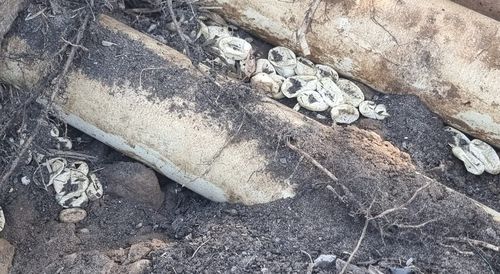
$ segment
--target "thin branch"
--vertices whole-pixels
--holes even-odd
[[[189,57],[191,56],[190,53],[189,46],[188,44],[185,36],[181,29],[176,17],[176,15],[173,9],[172,2],[172,0],[167,0],[167,4],[170,16],[171,16],[172,20],[172,21],[181,40],[184,46],[185,52],[186,50],[185,54]]]
[[[307,252],[303,250],[300,250],[302,253],[308,256],[310,263],[308,265],[306,272],[306,274],[312,274],[314,266],[314,263],[310,254]]]
[[[198,247],[194,252],[191,257],[191,259],[195,257],[195,256],[202,246],[203,246],[210,241],[208,240],[204,242],[199,246]]]
[[[413,202],[413,200],[417,197],[419,193],[430,186],[430,181],[423,186],[416,190],[411,198],[407,201],[399,206],[394,208],[388,209],[377,215],[373,217],[370,218],[372,219],[378,219],[383,217],[393,212],[405,209],[406,206]]]
[[[500,247],[483,241],[471,239],[466,237],[447,237],[446,239],[450,241],[466,243],[470,243],[475,245],[478,246],[486,248],[496,252],[500,252]]]
[[[351,253],[346,263],[339,274],[343,274],[346,273],[347,269],[360,247],[363,240],[364,240],[369,223],[369,222],[373,219],[369,218],[371,209],[375,201],[374,199],[367,210],[364,226],[360,236],[355,247]]]
[[[301,149],[291,144],[288,138],[285,141],[286,145],[291,149],[296,152],[297,152],[303,156],[308,160],[315,166],[322,171],[329,177],[334,181],[337,182],[338,180],[338,178],[331,172],[327,169],[311,156],[307,153]]]

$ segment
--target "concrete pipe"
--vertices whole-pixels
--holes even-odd
[[[452,1],[478,12],[482,14],[490,17],[496,20],[500,21],[500,1],[496,0],[479,0],[481,1],[473,0],[450,0]]]
[[[16,18],[18,13],[24,5],[24,1],[22,0],[0,0],[0,44],[1,42],[3,37],[8,30],[9,30],[12,23]]]
[[[448,123],[478,138],[500,147],[500,48],[500,22],[446,0],[420,1],[380,0],[366,1],[344,0],[340,1],[322,1],[314,14],[306,39],[314,61],[330,64],[342,74],[360,81],[380,91],[388,93],[410,93],[418,96]],[[249,0],[205,0],[204,5],[222,7],[215,10],[229,20],[273,44],[287,46],[299,53],[300,49],[297,34],[313,1]]]
[[[454,223],[468,221],[464,212],[488,216],[493,223],[500,221],[499,213],[418,173],[408,156],[374,133],[353,127],[334,128],[323,125],[249,89],[228,80],[218,86],[198,71],[185,56],[147,36],[107,16],[100,16],[91,26],[82,45],[89,51],[83,54],[66,76],[62,94],[56,98],[56,114],[71,125],[124,153],[145,163],[184,186],[212,200],[256,204],[294,196],[297,189],[303,189],[312,182],[336,185],[332,179],[310,164],[295,149],[299,147],[305,152],[321,160],[324,166],[336,174],[340,182],[349,182],[349,188],[360,193],[362,199],[367,187],[374,187],[383,193],[401,193],[395,198],[389,195],[386,202],[392,203],[409,198],[410,192],[428,181],[430,194],[422,197],[421,205],[430,217],[440,213],[436,208],[446,211],[446,218],[452,218]],[[60,33],[56,28],[50,36],[30,32],[29,22],[19,21],[15,32],[6,37],[0,55],[0,79],[34,91],[48,81],[46,76],[55,68],[53,54],[59,51]],[[287,135],[298,146],[293,149],[283,144]],[[55,42],[50,46],[36,42],[41,39]],[[440,199],[434,199],[434,193],[440,193]],[[68,28],[63,21],[61,32]],[[495,225],[486,221],[485,226]],[[214,93],[210,87],[218,87]]]

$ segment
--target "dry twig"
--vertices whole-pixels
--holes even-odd
[[[354,257],[358,250],[362,242],[366,235],[366,231],[370,221],[382,218],[389,214],[403,209],[415,200],[419,193],[425,189],[430,186],[430,181],[415,191],[410,199],[405,202],[399,206],[392,208],[388,209],[377,215],[371,217],[371,209],[375,201],[374,199],[366,211],[365,216],[365,223],[361,234],[355,247],[348,258],[347,263],[343,268],[340,274],[344,274],[348,266]],[[412,227],[422,227],[434,220],[430,220],[418,225],[412,225]]]
[[[310,262],[309,262],[306,272],[306,274],[312,274],[314,266],[314,263],[310,254],[307,252],[303,250],[300,250],[302,253],[308,256]]]
[[[178,21],[177,20],[176,15],[173,9],[172,2],[172,0],[166,0],[169,13],[172,19],[172,21],[179,36],[184,46],[185,52],[185,53],[188,57],[192,56],[190,54],[189,46],[185,35],[181,29]]]
[[[315,166],[322,171],[329,177],[334,181],[337,182],[338,178],[331,172],[322,165],[310,155],[301,149],[291,144],[289,139],[288,137],[285,141],[285,142],[288,147],[294,151],[299,153],[300,154],[308,160]]]
[[[483,241],[471,239],[466,237],[447,237],[446,239],[450,241],[465,243],[470,243],[474,245],[486,248],[496,252],[500,252],[500,246],[497,246]]]
[[[197,253],[200,249],[202,247],[207,243],[210,241],[208,240],[207,240],[204,242],[199,246],[198,247],[194,252],[191,257],[191,259],[194,258]]]
[[[320,4],[321,0],[312,0],[306,13],[304,17],[304,19],[300,27],[296,32],[296,38],[299,45],[304,56],[307,56],[311,54],[309,46],[306,39],[306,33],[307,33],[309,29],[314,15]]]
[[[355,247],[351,253],[349,257],[341,271],[340,274],[342,274],[346,273],[347,269],[350,264],[350,263],[358,251],[360,247],[363,240],[364,240],[369,223],[371,219],[369,218],[365,218],[365,222],[360,236]],[[375,201],[374,199],[368,208],[366,214],[366,216],[370,216],[370,211]]]

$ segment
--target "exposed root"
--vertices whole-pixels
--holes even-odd
[[[285,141],[286,145],[291,149],[296,152],[297,152],[303,156],[308,160],[315,166],[323,172],[334,181],[337,182],[338,178],[331,172],[322,165],[310,155],[301,149],[291,144],[289,138],[286,138]]]
[[[365,218],[365,222],[360,236],[355,247],[351,253],[346,263],[339,274],[343,274],[346,273],[347,269],[349,266],[354,257],[358,251],[360,247],[363,240],[364,240],[369,223],[371,219],[369,218]],[[372,207],[374,203],[374,201],[373,200],[366,212],[367,216],[370,216],[370,212]]]
[[[348,258],[347,263],[343,268],[340,274],[346,273],[348,266],[358,251],[361,244],[366,235],[367,228],[370,222],[384,217],[391,213],[401,210],[404,210],[406,206],[407,206],[414,201],[420,192],[429,187],[430,183],[431,182],[427,182],[427,183],[415,191],[410,199],[405,202],[399,206],[392,208],[386,210],[381,213],[371,217],[371,210],[375,202],[375,198],[370,205],[365,211],[365,223],[361,234],[355,247]],[[412,226],[407,225],[408,228],[419,228],[424,226],[436,220],[430,220],[421,224],[415,225],[410,225]]]

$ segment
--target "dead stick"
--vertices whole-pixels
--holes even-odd
[[[355,247],[351,253],[346,263],[339,274],[343,274],[346,273],[347,269],[360,247],[363,240],[364,240],[369,223],[371,220],[371,218],[369,218],[371,209],[373,205],[375,200],[374,199],[367,210],[365,221],[361,234],[359,238]]]
[[[373,217],[372,216],[372,220],[384,217],[384,216],[396,211],[401,210],[403,209],[413,201],[421,191],[429,187],[430,183],[431,182],[427,182],[426,184],[415,191],[413,195],[409,200],[397,207],[386,210],[379,214]]]
[[[180,28],[179,24],[176,17],[172,4],[172,0],[167,0],[167,4],[170,15],[172,17],[172,21],[181,40],[184,46],[186,53],[187,56],[190,57],[189,45],[188,44],[184,35],[184,34]]]
[[[483,241],[477,240],[472,239],[464,237],[447,237],[446,239],[450,241],[460,242],[465,243],[471,243],[477,246],[479,246],[492,250],[496,252],[500,252],[500,246],[497,246]]]
[[[306,39],[306,33],[307,33],[311,23],[314,15],[319,6],[320,1],[322,0],[313,0],[310,4],[308,9],[304,17],[304,19],[300,27],[296,32],[296,38],[298,42],[301,49],[303,56],[307,56],[311,54],[309,46]]]
[[[63,78],[66,74],[70,67],[74,58],[79,47],[72,46],[71,50],[69,54],[66,62],[62,71],[59,76],[54,79],[56,82],[55,86],[51,94],[50,99],[48,103],[45,107],[43,113],[38,117],[36,125],[33,131],[31,136],[27,139],[23,146],[18,155],[12,162],[8,170],[2,177],[0,181],[0,188],[3,188],[4,184],[16,169],[22,157],[26,152],[33,142],[38,133],[40,129],[44,119],[47,115],[52,104],[59,90]],[[76,35],[75,44],[79,44],[79,43],[82,38],[90,17],[90,13],[87,13]]]

